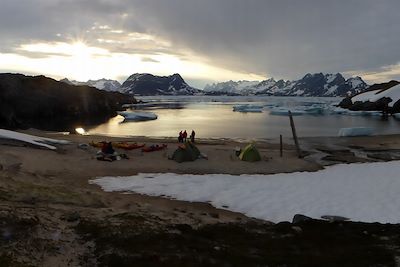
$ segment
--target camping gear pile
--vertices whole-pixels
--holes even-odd
[[[101,150],[96,153],[96,159],[102,161],[108,161],[110,162],[124,158],[124,159],[128,159],[128,156],[125,154],[120,154],[115,151],[113,147],[111,142],[107,142],[103,141],[99,143],[103,144],[102,145]]]
[[[179,163],[189,161],[193,161],[199,158],[201,154],[199,150],[192,142],[188,141],[183,144],[179,145],[178,149],[174,152],[170,159],[174,160]]]

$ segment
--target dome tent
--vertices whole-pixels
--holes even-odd
[[[193,161],[197,159],[199,157],[200,153],[199,149],[191,142],[189,141],[184,144],[179,146],[177,150],[176,149],[171,158],[172,159],[180,163],[182,162],[189,161]]]
[[[239,155],[239,159],[243,161],[247,161],[251,162],[260,161],[261,159],[260,153],[259,152],[256,147],[252,144],[249,144],[243,149]]]

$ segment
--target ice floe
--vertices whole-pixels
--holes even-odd
[[[155,113],[149,112],[140,112],[128,111],[125,111],[117,113],[125,118],[123,122],[136,121],[141,121],[154,120],[158,118],[158,117]]]
[[[233,111],[238,112],[254,112],[259,113],[263,112],[263,106],[259,105],[244,104],[242,105],[237,105],[233,106]]]
[[[373,134],[373,129],[369,127],[351,127],[349,128],[341,128],[339,131],[338,135],[342,137],[346,137],[363,136],[369,136]]]

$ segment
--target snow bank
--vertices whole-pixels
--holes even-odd
[[[31,135],[3,129],[0,129],[0,138],[7,139],[16,140],[28,143],[39,146],[45,147],[49,149],[55,150],[57,148],[54,146],[48,144],[68,144],[71,142],[64,140],[59,140],[41,137]]]
[[[218,174],[210,175],[147,174],[141,174],[129,177],[105,177],[89,181],[90,184],[96,184],[106,191],[134,192],[156,196],[166,195],[173,198],[189,201],[211,202],[215,207],[224,208],[237,212],[241,212],[249,216],[276,222],[285,221],[291,221],[294,215],[299,213],[315,218],[319,218],[324,215],[335,215],[349,218],[354,221],[390,223],[400,223],[400,181],[399,177],[400,169],[400,161],[382,163],[350,164],[336,165],[317,172],[302,172],[286,174],[264,175],[244,175],[238,176]]]
[[[139,121],[154,120],[158,118],[157,115],[151,112],[133,112],[126,111],[122,112],[117,113],[125,118],[124,122],[125,121]]]

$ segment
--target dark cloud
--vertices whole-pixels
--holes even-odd
[[[307,72],[335,72],[372,71],[400,62],[400,54],[397,49],[400,38],[399,18],[400,0],[339,0],[335,1],[313,0],[170,0],[117,0],[113,1],[73,0],[2,0],[0,11],[0,52],[30,40],[55,41],[57,32],[63,34],[61,38],[84,37],[90,42],[100,46],[128,51],[138,51],[134,44],[123,45],[99,44],[97,40],[100,31],[85,32],[95,25],[108,25],[114,29],[150,34],[170,41],[172,46],[158,50],[179,54],[183,51],[190,50],[200,56],[207,58],[212,64],[243,72],[249,72],[282,78],[294,79]]]

